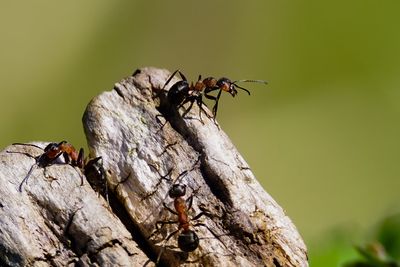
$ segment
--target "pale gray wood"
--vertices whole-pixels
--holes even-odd
[[[144,68],[116,84],[114,89],[94,98],[88,106],[84,116],[84,126],[92,156],[102,156],[107,173],[113,210],[86,182],[81,186],[82,171],[67,165],[56,165],[46,168],[46,176],[43,168],[36,168],[20,193],[17,188],[35,160],[25,155],[8,152],[25,152],[35,156],[43,153],[40,149],[22,146],[9,146],[0,153],[0,266],[153,266],[158,255],[162,255],[160,263],[167,265],[202,266],[308,266],[306,248],[294,225],[279,206],[262,188],[243,159],[222,129],[203,113],[204,125],[199,119],[197,105],[184,118],[168,102],[163,92],[159,93],[169,75],[169,71],[152,68]],[[191,227],[200,238],[200,246],[193,252],[183,253],[176,247],[178,234],[174,236],[165,244],[165,236],[178,229],[176,223],[166,226],[158,233],[148,238],[155,230],[155,222],[163,220],[176,220],[176,216],[165,209],[163,203],[172,208],[167,192],[175,182],[185,184],[188,190],[186,197],[193,196],[193,209],[189,212],[192,217],[202,210],[209,213],[191,224],[201,223],[206,226]],[[170,172],[171,180],[159,178]],[[43,147],[48,143],[35,143]],[[187,170],[186,176],[178,176]],[[167,88],[174,84],[175,78]]]
[[[261,186],[254,176],[249,167],[223,130],[203,113],[204,125],[199,119],[199,111],[197,105],[183,118],[168,102],[164,93],[159,93],[170,74],[168,71],[154,68],[143,68],[115,85],[114,90],[102,93],[91,101],[84,115],[83,122],[88,143],[92,156],[102,156],[107,173],[110,190],[118,199],[117,205],[121,206],[129,215],[121,219],[127,224],[133,225],[140,234],[132,232],[133,236],[142,240],[154,261],[164,244],[165,236],[177,229],[177,224],[164,227],[160,234],[146,240],[154,231],[156,222],[162,220],[174,220],[177,216],[163,209],[163,203],[170,203],[167,193],[173,183],[182,183],[188,185],[188,196],[193,194],[193,214],[198,214],[201,208],[208,211],[213,216],[204,216],[199,220],[213,230],[213,234],[204,226],[193,227],[200,239],[200,247],[187,255],[186,261],[179,260],[180,253],[176,246],[177,235],[170,239],[162,256],[162,262],[169,265],[240,266],[308,266],[306,246],[294,225],[281,208]],[[172,181],[159,178],[171,171]],[[187,170],[187,175],[176,181],[177,176]],[[168,88],[177,80],[175,79],[166,87]],[[76,186],[78,181],[70,182]],[[166,125],[161,127],[167,121]]]
[[[44,151],[33,147],[12,145],[0,152],[0,266],[127,266],[144,265],[148,259],[135,242],[118,217],[113,214],[105,201],[95,193],[85,179],[81,187],[81,171],[69,165],[54,165],[46,168],[46,178],[43,168],[36,168],[20,193],[18,187],[35,160],[23,154],[11,153],[16,151],[28,153],[34,156],[40,155]],[[48,144],[40,142],[35,144],[44,147]]]

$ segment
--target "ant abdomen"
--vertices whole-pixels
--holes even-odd
[[[199,245],[199,239],[197,235],[194,231],[190,230],[183,230],[178,237],[178,246],[182,251],[187,252],[191,252],[195,250]]]
[[[185,99],[187,96],[189,89],[189,85],[187,81],[186,81],[183,80],[176,83],[172,86],[168,92],[167,96],[170,103],[176,106],[180,105]]]

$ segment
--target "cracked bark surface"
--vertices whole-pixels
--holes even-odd
[[[19,193],[18,187],[35,160],[25,155],[10,152],[24,152],[34,156],[44,153],[40,149],[27,146],[9,146],[0,153],[0,266],[132,266],[137,263],[145,264],[148,258],[140,249],[120,220],[110,210],[107,203],[95,193],[85,179],[82,187],[80,170],[75,169],[69,165],[55,165],[45,168],[36,168]],[[44,148],[47,143],[34,143]]]
[[[56,165],[46,168],[46,173],[56,179],[45,178],[41,167],[34,171],[22,193],[18,192],[18,186],[35,160],[24,155],[11,153],[5,151],[25,151],[36,156],[42,152],[30,147],[10,146],[0,153],[0,266],[153,266],[158,256],[163,266],[308,266],[306,247],[295,227],[279,205],[265,192],[252,173],[248,165],[219,126],[203,114],[203,124],[199,119],[199,111],[196,103],[191,111],[182,118],[183,107],[179,112],[169,104],[165,95],[159,92],[169,75],[169,71],[152,68],[143,68],[116,84],[112,91],[105,92],[93,99],[88,105],[83,118],[84,127],[91,155],[103,157],[104,168],[107,172],[111,207],[93,191],[86,181],[81,187],[79,171],[68,165]],[[176,220],[176,215],[164,208],[163,203],[173,209],[168,193],[172,185],[178,183],[187,185],[186,199],[193,196],[193,204],[189,214],[192,218],[203,211],[205,215],[192,222],[194,230],[200,239],[199,247],[191,253],[184,253],[177,246],[178,233],[165,242],[165,237],[178,229],[177,224],[168,224],[155,233],[156,222]]]
[[[176,108],[170,105],[164,93],[159,93],[170,74],[168,71],[152,68],[145,68],[136,71],[133,75],[116,84],[113,90],[94,98],[88,106],[83,119],[88,142],[92,155],[104,157],[105,167],[109,172],[109,186],[129,215],[129,220],[146,236],[151,235],[158,220],[173,219],[177,217],[164,209],[162,203],[168,202],[167,193],[173,183],[182,183],[188,185],[188,197],[193,191],[193,215],[198,214],[202,210],[207,210],[210,216],[203,216],[201,222],[209,227],[194,227],[200,239],[200,247],[187,255],[183,255],[186,261],[182,261],[182,253],[173,248],[164,250],[162,259],[163,263],[174,266],[180,264],[195,264],[209,266],[308,266],[306,248],[295,227],[279,205],[265,192],[252,173],[248,165],[219,126],[203,114],[203,124],[199,119],[199,111],[196,105],[183,119]],[[146,242],[156,256],[162,243],[157,243],[164,236],[177,229],[177,225],[172,225],[160,233],[159,240],[147,240]],[[159,178],[170,172],[172,181]],[[176,236],[169,240],[168,245],[176,246]],[[184,171],[188,171],[187,176],[179,177]],[[172,80],[168,87],[177,81]]]

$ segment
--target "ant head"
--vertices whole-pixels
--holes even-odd
[[[89,160],[89,163],[88,161],[87,165],[102,166],[103,166],[103,160],[101,156],[94,158]]]
[[[104,196],[104,197],[108,202],[108,191],[106,177],[107,179],[106,173],[103,166],[103,161],[102,157],[97,157],[93,159],[90,159],[84,166],[84,173],[86,177],[87,180],[94,190]]]
[[[186,185],[182,184],[174,184],[170,190],[169,191],[169,195],[171,198],[175,198],[184,196],[186,193]]]
[[[44,149],[45,152],[57,150],[62,143],[61,141],[61,143],[57,144],[59,143],[49,143]]]
[[[178,237],[178,245],[181,250],[185,252],[191,252],[195,250],[198,247],[199,243],[199,239],[197,235],[194,231],[190,230],[184,230]]]
[[[222,78],[221,78],[217,81],[216,86],[220,89],[229,93],[234,97],[237,93],[237,91],[235,87],[235,83],[230,80],[230,79],[224,77]]]
[[[236,84],[239,82],[245,82],[262,83],[267,84],[267,82],[263,80],[241,80],[233,81],[233,83],[230,79],[226,78],[222,77],[224,78],[220,78],[217,82],[217,87],[220,89],[229,93],[234,97],[237,93],[236,87],[248,93],[248,95],[250,95],[250,91],[245,88],[238,85]]]
[[[105,179],[105,172],[103,166],[103,162],[102,157],[97,157],[88,161],[84,168],[85,174],[88,178],[89,179],[90,178]]]

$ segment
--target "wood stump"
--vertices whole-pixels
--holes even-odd
[[[165,93],[162,89],[170,73],[164,69],[144,68],[116,84],[112,91],[104,92],[89,103],[83,117],[83,123],[91,156],[102,156],[107,176],[110,204],[92,189],[85,179],[81,187],[81,171],[67,164],[53,165],[46,168],[36,168],[20,193],[17,188],[35,161],[28,156],[12,152],[24,152],[36,156],[44,152],[37,148],[20,146],[9,146],[0,153],[0,265],[9,266],[154,266],[159,257],[159,266],[308,266],[306,247],[295,227],[279,205],[266,193],[254,176],[250,168],[209,112],[199,117],[199,108],[196,104],[184,117],[185,108],[178,109],[169,103]],[[181,231],[171,235],[178,228],[178,224],[165,222],[177,221],[177,216],[164,207],[174,210],[167,192],[175,184],[186,185],[185,199],[193,199],[188,215],[192,218],[201,213],[199,219],[191,221],[191,228],[199,238],[199,247],[191,252],[183,252],[176,245]],[[163,226],[156,230],[156,223],[163,221]],[[43,148],[48,143],[35,143]],[[167,90],[176,80],[167,85]]]

